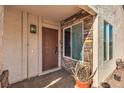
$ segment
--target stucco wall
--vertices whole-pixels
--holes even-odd
[[[93,28],[93,73],[96,69],[97,67],[97,71],[93,79],[93,86],[96,87],[98,86],[98,71],[99,73],[98,68],[98,18],[100,17],[96,16],[94,19]]]
[[[58,23],[47,20],[41,18],[40,15],[36,15],[25,12],[22,11],[14,8],[10,8],[6,6],[5,7],[5,21],[4,26],[5,24],[4,31],[4,57],[3,55],[4,61],[4,69],[8,69],[9,71],[9,81],[10,83],[14,83],[21,80],[42,74],[42,26],[47,25],[51,26],[58,27]],[[37,33],[35,34],[30,33],[30,24],[35,24],[37,27]]]
[[[123,57],[124,59],[124,33],[123,29],[124,31],[124,25],[123,27],[124,21],[124,9],[123,11],[122,6],[97,6],[97,7],[99,11],[98,12],[98,18],[99,16],[98,23],[98,72],[99,70],[98,74],[98,78],[99,84],[107,78],[109,74],[111,74],[114,69],[115,69],[116,65],[115,63],[117,58],[122,58],[124,61]],[[111,60],[104,62],[104,28],[103,30],[104,26],[104,20],[111,24],[113,27],[113,56],[112,60]]]
[[[4,34],[3,32],[4,36],[4,57],[3,55],[4,59],[4,69],[8,69],[10,74],[9,73],[9,77],[10,83],[13,82],[17,81],[22,80],[22,25],[21,12],[5,7],[5,15],[4,26],[5,24],[4,29]]]

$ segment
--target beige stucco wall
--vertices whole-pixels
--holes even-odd
[[[4,43],[3,41],[4,47],[4,57],[3,55],[4,59],[4,69],[8,69],[9,71],[9,77],[10,83],[13,82],[17,81],[22,80],[22,68],[23,70],[22,65],[22,25],[21,12],[17,11],[13,9],[8,9],[10,8],[5,7],[5,14],[4,18],[5,16],[4,25],[5,25],[4,28]]]
[[[14,83],[18,81],[20,81],[24,79],[29,78],[33,76],[41,75],[42,73],[42,26],[46,26],[57,27],[59,26],[58,23],[49,20],[43,19],[39,16],[41,15],[36,15],[21,11],[14,8],[10,8],[6,6],[5,7],[5,15],[4,26],[5,24],[4,31],[4,52],[3,50],[4,56],[3,55],[4,61],[4,69],[8,69],[9,71],[9,81],[10,83]],[[35,34],[31,34],[30,31],[30,24],[35,24],[37,27],[37,33]]]
[[[99,10],[98,13],[98,18],[99,16],[98,23],[98,80],[99,84],[105,80],[108,77],[109,73],[110,75],[115,68],[116,66],[115,62],[116,64],[116,59],[118,58],[122,58],[124,61],[123,57],[124,59],[124,33],[123,29],[124,31],[124,25],[123,27],[124,21],[124,9],[123,11],[122,6],[97,6],[98,10]],[[104,20],[110,23],[113,27],[113,59],[108,61],[104,62],[104,44],[103,46],[104,42],[103,42],[104,40],[104,32],[103,34],[104,28],[103,30],[104,26]]]

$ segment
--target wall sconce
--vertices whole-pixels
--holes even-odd
[[[30,32],[32,33],[36,33],[37,27],[36,29],[36,25],[32,24],[30,24]]]

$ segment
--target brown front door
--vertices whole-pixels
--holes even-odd
[[[42,68],[43,71],[52,69],[58,67],[58,30],[44,27],[42,29],[42,45],[43,55],[42,53],[43,57],[42,55],[43,59],[42,57],[43,61],[42,66],[43,70]]]

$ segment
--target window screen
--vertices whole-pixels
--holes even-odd
[[[106,22],[104,22],[104,60],[108,60],[112,59],[113,53],[113,33],[112,35],[113,32],[112,25]]]
[[[109,25],[109,59],[112,59],[113,53],[113,38],[112,31],[112,27],[113,26]]]
[[[82,44],[83,46],[82,40],[83,42],[82,37],[82,23],[79,23],[79,24],[72,26],[72,58],[78,60],[82,60]]]
[[[107,35],[108,29],[108,25],[105,21],[104,24],[104,60],[107,60]]]

